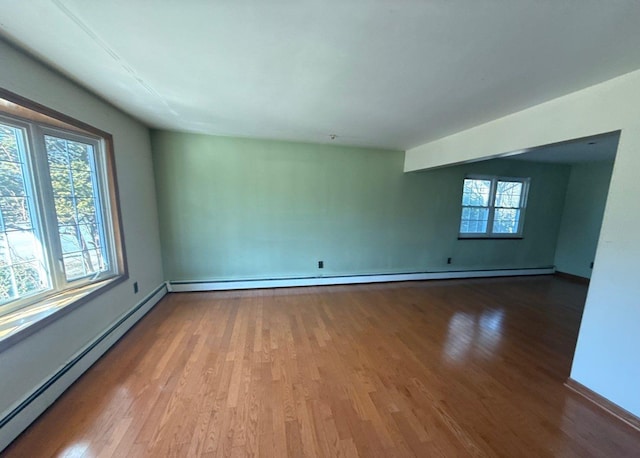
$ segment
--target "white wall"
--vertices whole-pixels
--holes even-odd
[[[144,126],[0,40],[0,85],[4,88],[113,134],[123,224],[130,279],[0,353],[0,419],[38,386],[72,358],[75,354],[162,283],[163,277],[161,264],[155,193],[148,129]],[[139,284],[140,292],[134,296],[132,284],[136,280]],[[0,431],[0,450],[6,435],[4,431]]]
[[[614,167],[590,286],[571,373],[572,378],[639,417],[640,415],[640,333],[638,329],[640,322],[640,239],[637,235],[640,224],[640,210],[638,200],[640,193],[640,181],[637,177],[640,170],[640,70],[450,136],[425,144],[407,151],[405,159],[405,171],[421,170],[449,164],[476,160],[541,145],[602,133],[622,130]]]

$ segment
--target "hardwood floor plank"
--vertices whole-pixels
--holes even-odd
[[[540,277],[442,281],[175,294],[169,295],[83,376],[1,455],[8,457],[80,456],[85,458],[118,456],[289,457],[557,456],[639,457],[640,433],[563,386],[570,369],[587,287],[551,276]]]

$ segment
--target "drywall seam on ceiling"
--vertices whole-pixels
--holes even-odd
[[[179,115],[160,94],[141,78],[136,72],[133,67],[128,64],[122,57],[101,38],[79,17],[75,14],[64,4],[62,0],[51,0],[59,10],[79,27],[90,39],[110,56],[113,60],[117,62],[124,71],[149,93],[160,101],[172,115],[178,117]]]

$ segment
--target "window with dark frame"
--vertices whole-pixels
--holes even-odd
[[[459,234],[459,238],[522,238],[523,225],[530,178],[514,178],[491,176],[467,176],[463,183],[462,206]]]
[[[126,274],[119,222],[111,146],[111,137],[107,134],[61,115],[24,100],[14,101],[3,90],[0,94],[0,315],[35,304],[46,298],[65,293]]]

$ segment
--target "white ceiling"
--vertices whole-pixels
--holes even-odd
[[[535,148],[522,152],[517,152],[504,156],[508,159],[517,160],[522,160],[538,162],[571,164],[587,162],[604,161],[614,162],[619,139],[619,132],[597,136],[584,138],[571,141],[547,145]]]
[[[370,0],[181,0],[0,0],[0,30],[8,39],[153,127],[227,135],[329,143],[329,134],[337,134],[336,143],[406,149],[640,68],[640,2],[636,0],[569,0],[559,1],[507,0]]]

